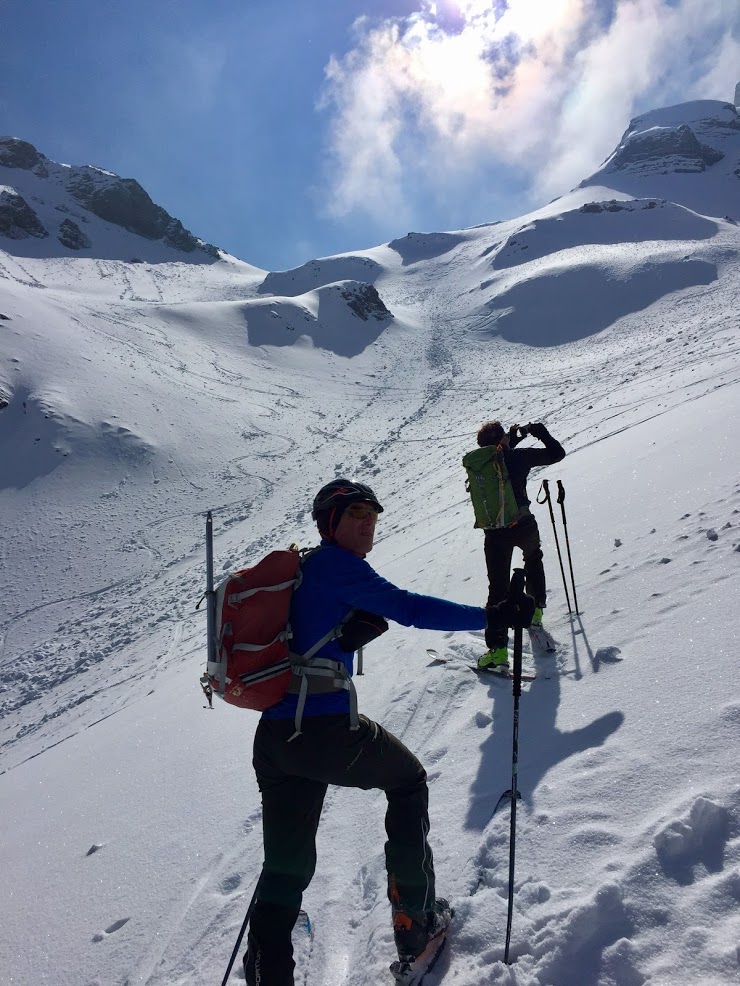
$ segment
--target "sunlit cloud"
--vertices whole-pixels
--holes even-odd
[[[512,167],[527,179],[533,204],[564,192],[589,175],[609,155],[636,110],[700,97],[731,100],[740,72],[740,5],[734,0],[442,0],[423,0],[419,11],[410,17],[381,21],[362,18],[355,23],[352,49],[328,62],[322,108],[329,113],[327,212],[339,218],[361,213],[402,222],[419,193],[441,198],[456,193],[476,176],[493,173],[497,165]]]

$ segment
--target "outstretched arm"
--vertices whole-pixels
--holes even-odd
[[[549,432],[545,425],[541,423],[536,423],[529,426],[529,433],[542,442],[545,447],[541,449],[529,449],[525,450],[530,461],[530,466],[542,466],[554,464],[562,460],[566,453],[562,446]]]

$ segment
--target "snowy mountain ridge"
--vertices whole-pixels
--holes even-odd
[[[112,259],[110,255],[113,227],[117,227],[122,256],[114,257],[136,263],[142,259],[131,252],[139,240],[139,251],[148,259],[175,259],[177,254],[191,255],[196,262],[211,262],[221,256],[217,248],[195,237],[163,209],[155,204],[137,181],[120,177],[103,169],[91,166],[75,167],[51,161],[28,142],[13,137],[0,137],[0,180],[4,185],[0,205],[0,234],[19,243],[14,252],[28,252],[31,256],[68,255],[74,253]],[[20,248],[20,241],[46,239],[50,241],[42,248],[32,242]],[[135,238],[119,236],[121,229],[133,234]]]
[[[735,606],[740,551],[736,424],[740,407],[740,237],[727,169],[736,134],[729,126],[721,159],[689,174],[625,169],[604,174],[530,215],[460,231],[408,234],[378,247],[311,261],[289,272],[265,272],[223,254],[184,253],[90,214],[88,252],[58,247],[53,237],[0,238],[0,591],[0,779],[4,933],[0,969],[20,986],[190,986],[220,980],[261,865],[260,805],[249,754],[257,716],[224,707],[204,712],[198,681],[203,662],[204,513],[215,510],[217,577],[292,542],[315,544],[310,499],[325,480],[348,473],[371,483],[385,507],[370,563],[405,588],[481,605],[486,597],[485,567],[460,464],[482,420],[544,421],[569,453],[561,464],[529,479],[533,501],[542,475],[563,481],[582,616],[568,615],[547,510],[537,505],[550,591],[546,622],[559,644],[552,658],[526,644],[526,665],[539,675],[522,696],[513,967],[503,965],[509,817],[490,813],[511,778],[512,691],[504,681],[482,682],[467,669],[483,645],[477,636],[394,628],[367,652],[360,708],[399,735],[428,768],[438,889],[452,898],[458,913],[447,950],[428,984],[550,986],[722,986],[736,981],[740,959],[740,799],[735,764],[740,725]],[[298,983],[365,986],[386,982],[393,948],[384,883],[382,794],[332,789],[319,828],[319,868],[304,900],[315,927],[313,941],[299,940]],[[62,185],[20,187],[33,168],[2,170],[0,183],[17,190],[48,230],[60,204],[88,214]],[[689,126],[700,144],[715,147],[704,120],[729,119],[721,102],[647,114],[649,126]],[[723,208],[701,212],[699,197]],[[430,662],[428,646],[448,659]]]
[[[633,119],[615,151],[600,168],[579,187],[604,184],[642,196],[662,194],[666,198],[704,214],[740,220],[740,115],[733,104],[707,100],[702,100],[652,111]],[[698,176],[712,177],[709,182]]]

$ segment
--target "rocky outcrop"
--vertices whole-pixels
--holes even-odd
[[[0,192],[0,234],[16,240],[32,237],[43,238],[49,235],[47,231],[32,208],[28,204],[25,199],[13,190],[6,188]]]
[[[392,313],[388,310],[374,286],[369,284],[357,284],[342,289],[341,294],[348,306],[357,316],[366,321],[370,318],[374,318],[378,320],[392,319]]]
[[[83,206],[103,220],[113,223],[150,240],[161,240],[171,247],[186,252],[202,249],[211,256],[218,257],[217,248],[198,239],[185,228],[179,220],[173,218],[161,207],[155,204],[140,184],[133,179],[120,178],[93,168],[78,168],[70,177],[67,183],[68,190]]]
[[[609,200],[607,201],[595,201],[583,204],[578,211],[582,213],[621,212],[633,212],[636,208],[645,209],[652,209],[656,208],[657,204],[655,200],[646,200],[643,202],[622,202],[615,200]]]
[[[722,152],[700,142],[690,127],[686,124],[676,127],[656,127],[640,133],[628,134],[609,162],[606,171],[618,171],[636,166],[657,165],[665,172],[682,173],[694,173],[703,171],[724,158]]]
[[[7,167],[33,171],[40,177],[48,177],[48,171],[46,164],[47,159],[31,143],[15,138],[3,136],[0,140],[0,165]]]
[[[77,224],[69,219],[65,219],[60,225],[58,238],[62,245],[72,250],[89,249],[91,244],[90,238],[85,235]]]

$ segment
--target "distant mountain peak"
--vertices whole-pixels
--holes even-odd
[[[732,213],[737,219],[740,200],[740,114],[732,103],[710,100],[699,100],[651,111],[633,119],[615,150],[597,172],[578,186],[601,185],[640,197],[657,196],[671,200],[707,215],[725,216]]]
[[[14,137],[0,137],[0,165],[10,168],[29,170],[35,170],[40,177],[47,177],[48,173],[43,164],[48,160],[30,143]]]
[[[220,257],[218,248],[196,237],[152,199],[137,181],[94,166],[71,166],[51,161],[29,142],[13,137],[0,137],[0,185],[4,190],[0,205],[0,235],[17,241],[29,237],[44,237],[56,233],[56,240],[67,250],[96,252],[96,236],[92,229],[83,234],[75,220],[56,217],[53,212],[71,213],[76,205],[104,221],[145,239],[187,254],[201,253],[212,259]],[[83,222],[90,221],[76,210],[74,215]]]

